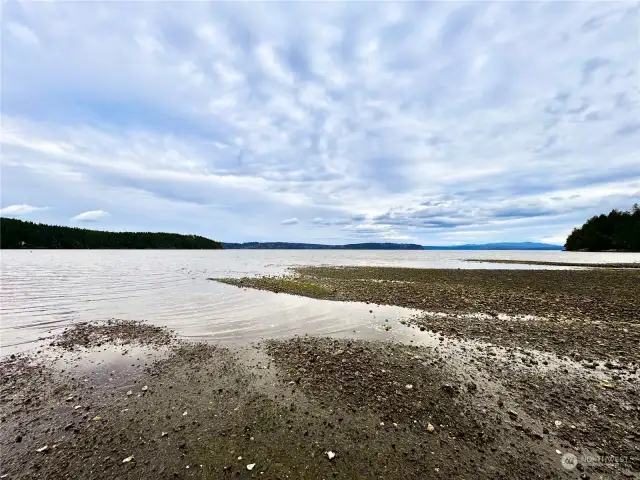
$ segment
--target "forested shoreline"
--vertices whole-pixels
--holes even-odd
[[[569,251],[604,251],[609,250],[635,252],[640,252],[640,206],[636,203],[630,211],[613,210],[607,215],[603,214],[589,218],[582,227],[574,229],[567,239],[564,248]]]
[[[222,243],[201,236],[159,232],[112,232],[70,227],[41,224],[9,218],[0,217],[0,248],[5,249],[33,248],[52,249],[222,249]]]

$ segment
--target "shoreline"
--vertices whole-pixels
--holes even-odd
[[[382,322],[381,328],[407,333],[405,342],[304,336],[233,346],[186,342],[167,329],[139,322],[120,321],[74,324],[40,351],[0,359],[1,477],[6,478],[234,478],[472,478],[597,478],[600,474],[630,479],[640,473],[640,377],[636,350],[628,348],[640,333],[634,300],[636,271],[549,271],[539,274],[510,270],[467,272],[387,268],[304,268],[284,277],[255,277],[233,280],[237,286],[345,300],[367,297],[390,304],[438,301],[446,312],[426,310],[398,321]],[[586,321],[583,317],[600,315],[602,306],[573,310],[583,299],[579,294],[607,295],[611,319]],[[511,304],[493,293],[507,284],[515,297],[525,291],[537,300]],[[580,297],[551,310],[550,298],[562,292]],[[586,327],[568,331],[568,315],[577,313]],[[569,471],[561,465],[564,455],[575,455],[579,464]],[[550,315],[538,318],[530,309],[544,303]],[[589,459],[615,455],[617,463],[597,463]],[[460,296],[471,295],[473,302],[461,303]],[[484,316],[470,310],[483,305]],[[530,289],[544,288],[546,295]]]

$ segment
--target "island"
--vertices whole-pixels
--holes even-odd
[[[388,243],[363,243],[339,245],[312,244],[304,243],[276,242],[247,242],[245,243],[223,243],[224,249],[308,249],[357,250],[421,250],[424,248],[420,245],[414,244]]]
[[[613,210],[607,215],[603,214],[592,217],[586,221],[582,227],[574,229],[567,239],[565,245],[566,251],[615,251],[640,252],[640,207],[636,202],[630,211]]]
[[[222,249],[222,243],[201,236],[159,232],[112,232],[35,223],[11,218],[0,217],[0,249],[18,249],[22,248],[37,249]]]

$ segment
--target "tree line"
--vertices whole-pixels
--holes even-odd
[[[201,236],[156,232],[111,232],[42,224],[2,217],[0,217],[0,248],[4,249],[27,248],[64,249],[222,249],[222,243]]]
[[[630,211],[613,210],[607,215],[603,214],[589,218],[582,227],[574,229],[567,239],[565,245],[565,249],[571,251],[583,250],[590,251],[618,250],[623,251],[640,252],[640,206],[636,203]]]

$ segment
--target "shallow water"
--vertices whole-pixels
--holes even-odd
[[[22,250],[17,251],[6,250],[1,252],[0,319],[0,355],[29,349],[74,323],[112,318],[142,320],[169,327],[186,339],[241,343],[263,339],[308,333],[359,338],[406,336],[405,332],[384,331],[385,320],[395,321],[414,312],[397,307],[321,301],[281,294],[243,289],[208,281],[207,277],[238,276],[281,273],[292,265],[365,265],[448,268],[504,268],[526,269],[546,267],[463,262],[467,258],[490,258],[595,263],[640,261],[640,254],[498,251],[310,251],[283,250],[173,251]]]

